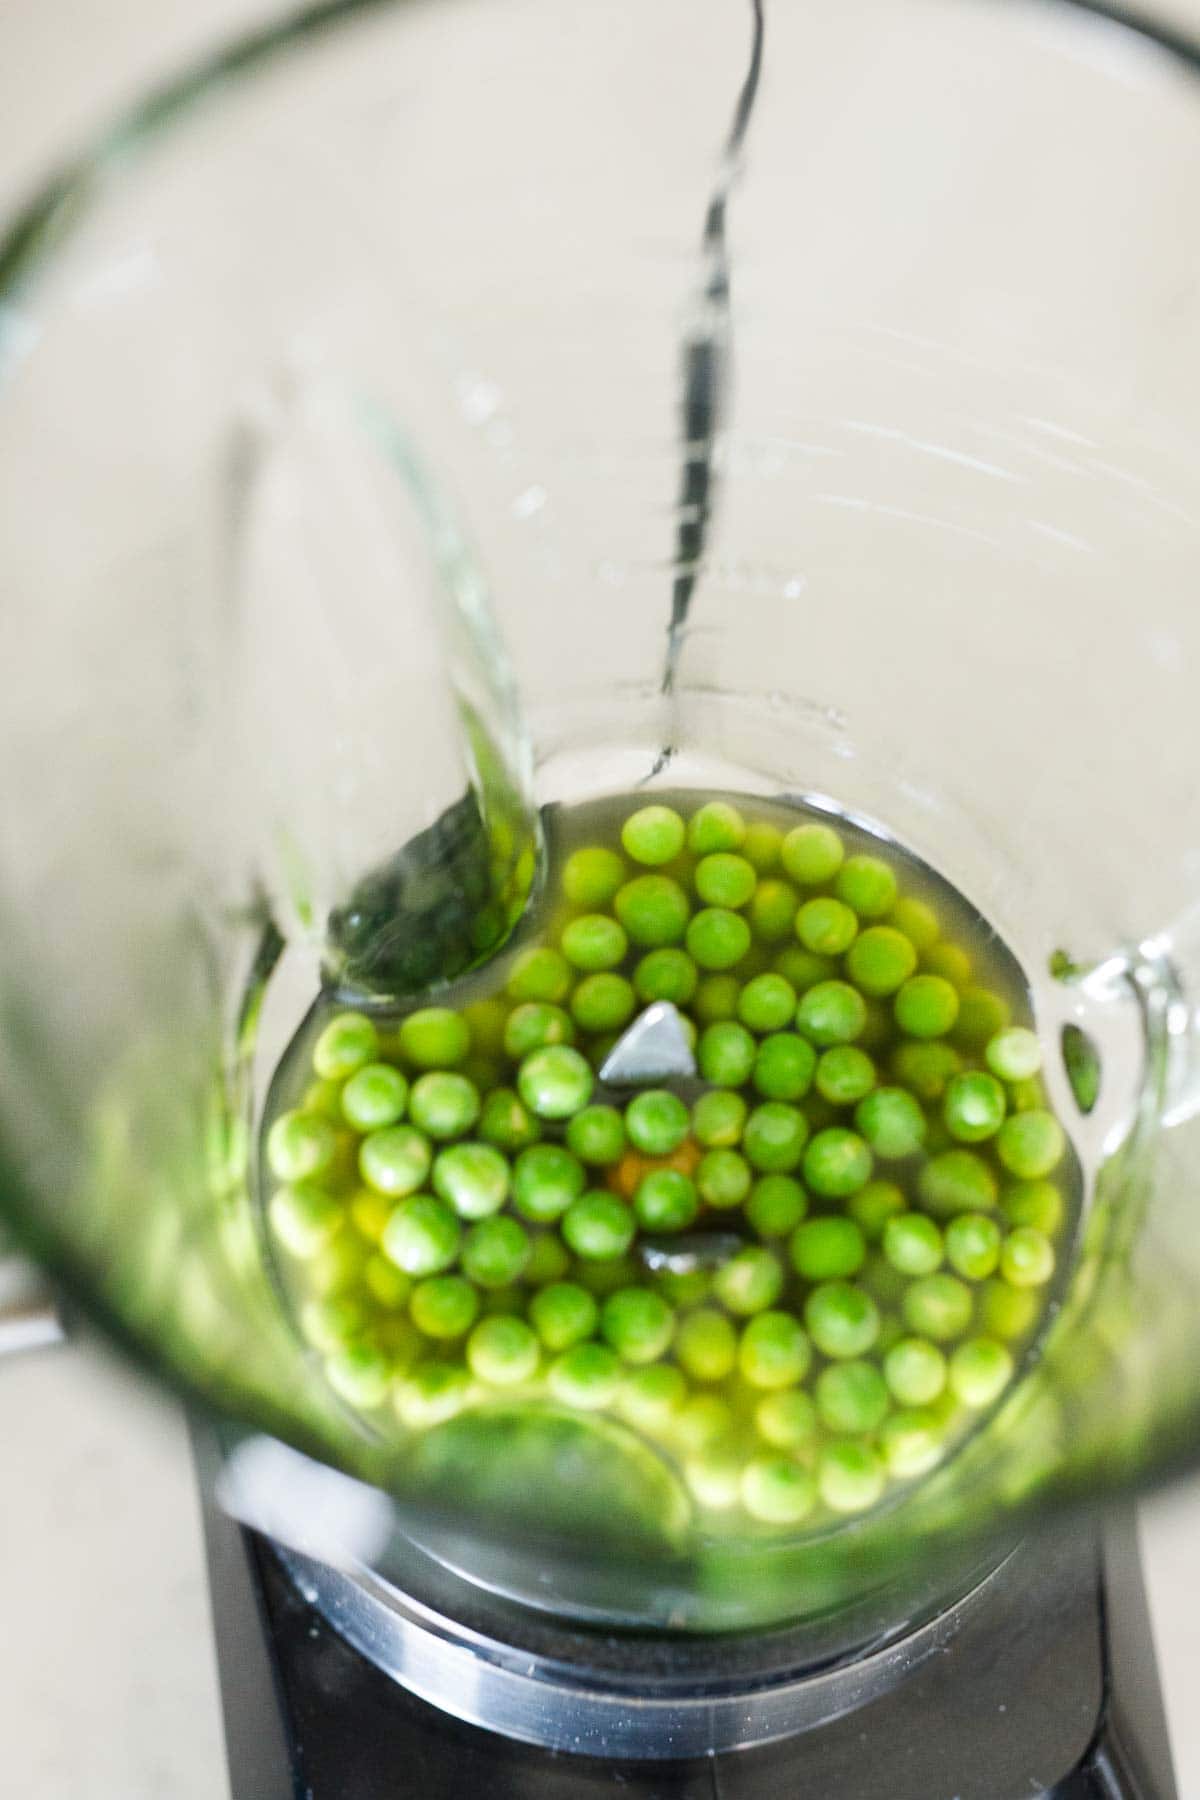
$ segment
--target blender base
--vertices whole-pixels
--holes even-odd
[[[233,1800],[397,1800],[401,1794],[448,1800],[477,1791],[492,1800],[572,1800],[609,1791],[646,1800],[919,1800],[1177,1800],[1131,1509],[1103,1523],[1021,1544],[962,1613],[955,1629],[880,1692],[771,1743],[674,1760],[569,1754],[532,1745],[459,1720],[411,1693],[352,1646],[302,1594],[273,1545],[220,1513],[204,1481],[206,1543]]]

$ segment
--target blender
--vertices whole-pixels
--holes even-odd
[[[129,1349],[198,1397],[205,1483],[280,1543],[275,1551],[209,1512],[235,1790],[379,1793],[416,1759],[433,1791],[479,1766],[493,1786],[747,1793],[790,1782],[835,1794],[1171,1794],[1128,1528],[1028,1529],[1191,1459],[1196,1433],[1192,1186],[1196,862],[1188,845],[1195,461],[1189,438],[1199,360],[1185,219],[1200,141],[1192,51],[1169,35],[1071,6],[862,0],[830,17],[728,3],[702,22],[674,3],[561,13],[535,0],[319,7],[153,98],[36,199],[0,247],[0,557],[8,579],[3,1151],[6,1206],[31,1247]],[[884,828],[971,899],[1026,972],[1056,1105],[1087,1178],[1085,1223],[1063,1305],[1011,1400],[926,1492],[819,1543],[733,1538],[715,1561],[604,1535],[596,1498],[575,1533],[415,1500],[395,1463],[320,1385],[266,1268],[252,1164],[269,1080],[320,982],[333,917],[401,845],[438,845],[465,789],[502,853],[493,871],[506,929],[529,895],[541,807],[658,786],[817,800]],[[246,1430],[282,1440],[366,1485],[316,1487]],[[216,1477],[210,1412],[241,1422],[223,1476]]]

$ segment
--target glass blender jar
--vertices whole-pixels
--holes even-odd
[[[702,22],[673,0],[562,12],[537,0],[321,7],[170,88],[62,173],[0,246],[0,561],[7,593],[0,1132],[5,1207],[35,1252],[128,1347],[222,1415],[289,1443],[390,1496],[368,1535],[383,1578],[425,1567],[571,1624],[678,1633],[799,1627],[791,1663],[826,1663],[922,1627],[990,1567],[1033,1512],[1091,1501],[1193,1457],[1197,1411],[1193,1189],[1197,860],[1188,840],[1198,465],[1191,439],[1200,369],[1186,213],[1200,153],[1200,114],[1188,50],[1071,6],[860,0],[829,15],[728,3]],[[1084,1170],[1084,1221],[1063,1302],[1013,1394],[936,1478],[845,1531],[701,1541],[690,1517],[641,1505],[639,1452],[609,1440],[550,1522],[524,1467],[486,1512],[451,1489],[413,1489],[407,1459],[363,1431],[318,1379],[265,1261],[254,1150],[273,1070],[319,987],[333,929],[366,875],[415,841],[437,862],[441,823],[469,792],[490,837],[499,945],[534,885],[543,806],[679,788],[814,798],[889,834],[970,899],[1026,973],[1054,1100]],[[305,1531],[282,1500],[271,1518],[293,1542]],[[332,1527],[307,1547],[337,1561]]]

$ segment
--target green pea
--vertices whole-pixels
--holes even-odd
[[[811,1345],[798,1320],[789,1311],[765,1310],[751,1318],[743,1330],[738,1351],[738,1365],[742,1378],[753,1388],[773,1390],[786,1388],[802,1381],[812,1361]]]
[[[816,1434],[817,1422],[815,1405],[807,1393],[797,1387],[767,1392],[755,1405],[754,1418],[757,1433],[769,1444],[780,1449],[792,1449],[808,1443]]]
[[[522,951],[514,961],[506,982],[506,992],[516,1002],[541,1002],[560,1005],[570,992],[573,976],[566,958],[558,951],[548,946],[535,946]]]
[[[740,846],[727,846],[739,849],[759,874],[770,872],[779,865],[783,834],[778,828],[766,821],[754,821],[747,824],[745,836]]]
[[[879,1500],[885,1487],[885,1469],[876,1453],[866,1445],[853,1438],[832,1441],[823,1450],[818,1463],[817,1483],[820,1496],[829,1510],[842,1514],[865,1512]]]
[[[707,907],[696,913],[687,926],[685,942],[689,953],[700,967],[712,971],[725,972],[738,963],[750,948],[751,936],[749,924],[739,913],[721,907]]]
[[[535,1051],[525,1058],[520,1067],[517,1078],[518,1092],[525,1105],[540,1118],[555,1120],[566,1119],[583,1108],[590,1100],[594,1084],[593,1072],[584,1058],[575,1049],[558,1044]]]
[[[806,1281],[819,1282],[851,1276],[862,1267],[865,1257],[865,1243],[859,1227],[850,1219],[838,1215],[807,1219],[797,1226],[789,1242],[789,1253],[794,1268]]]
[[[518,1221],[505,1214],[481,1220],[468,1231],[462,1245],[460,1261],[465,1274],[480,1287],[492,1289],[508,1286],[520,1279],[529,1260],[532,1246],[527,1232]]]
[[[625,932],[617,920],[605,914],[597,913],[580,916],[564,927],[561,939],[561,948],[566,960],[577,969],[587,972],[611,970],[621,963],[627,952],[628,940]]]
[[[880,1087],[860,1101],[855,1111],[855,1124],[873,1152],[884,1160],[897,1160],[913,1155],[920,1150],[928,1134],[928,1122],[919,1104],[906,1090],[896,1087]]]
[[[633,1367],[623,1372],[616,1400],[618,1409],[629,1422],[644,1431],[660,1434],[670,1429],[688,1398],[688,1387],[682,1372],[671,1364],[660,1363]]]
[[[838,965],[834,959],[817,955],[805,949],[797,942],[786,946],[775,956],[774,969],[789,981],[799,997],[818,984],[836,978]]]
[[[890,1408],[889,1391],[882,1375],[872,1363],[859,1360],[850,1360],[825,1367],[814,1386],[818,1417],[828,1430],[839,1433],[870,1433],[877,1429]]]
[[[621,830],[621,841],[626,852],[634,861],[644,865],[660,866],[673,860],[685,848],[686,828],[682,817],[671,808],[657,804],[652,804],[638,810],[628,817]]]
[[[758,1047],[752,1072],[752,1084],[765,1099],[793,1101],[803,1096],[811,1086],[817,1059],[815,1050],[805,1038],[790,1032],[775,1032],[764,1038]]]
[[[1044,1285],[1050,1280],[1055,1268],[1055,1255],[1052,1245],[1043,1233],[1032,1227],[1023,1226],[1012,1230],[1003,1245],[1000,1258],[1000,1274],[1013,1287],[1026,1288]]]
[[[1034,1180],[1047,1176],[1057,1167],[1065,1151],[1065,1135],[1053,1114],[1042,1110],[1033,1110],[1009,1116],[1001,1127],[996,1140],[996,1149],[999,1160],[1010,1173],[1021,1180]]]
[[[879,1449],[889,1473],[897,1480],[911,1480],[927,1473],[941,1460],[945,1448],[942,1431],[936,1415],[925,1408],[909,1408],[894,1413],[884,1421],[879,1434]]]
[[[559,1006],[544,1002],[523,1002],[515,1007],[507,1020],[502,1047],[509,1058],[519,1061],[533,1051],[548,1045],[574,1043],[576,1033],[571,1016]]]
[[[773,1306],[783,1290],[784,1270],[781,1260],[773,1251],[764,1247],[752,1246],[737,1253],[715,1271],[713,1279],[713,1295],[731,1312],[740,1316],[761,1312]]]
[[[345,1348],[326,1358],[324,1366],[326,1378],[335,1391],[353,1407],[370,1412],[383,1404],[390,1392],[393,1372],[391,1363],[385,1353],[365,1343],[359,1343]]]
[[[854,1193],[866,1183],[872,1173],[872,1157],[870,1149],[862,1137],[841,1127],[830,1127],[817,1133],[808,1145],[803,1160],[804,1181],[810,1191],[823,1196],[842,1198]]]
[[[403,1020],[399,1034],[399,1049],[406,1060],[422,1069],[435,1070],[452,1069],[465,1060],[471,1047],[470,1029],[461,1015],[448,1008],[431,1007],[417,1010]]]
[[[706,1026],[699,1037],[696,1054],[699,1072],[705,1080],[718,1086],[734,1088],[743,1085],[751,1076],[757,1053],[757,1044],[745,1027],[731,1020],[722,1020]]]
[[[577,1344],[554,1359],[547,1372],[547,1382],[551,1395],[562,1404],[581,1410],[599,1410],[612,1404],[619,1390],[621,1378],[621,1365],[615,1353],[605,1345],[590,1342]]]
[[[543,1344],[552,1352],[560,1352],[591,1337],[598,1323],[599,1309],[595,1298],[580,1284],[558,1280],[540,1289],[529,1302],[529,1319]]]
[[[686,951],[671,946],[646,952],[634,970],[633,985],[638,998],[646,1003],[665,1001],[680,1007],[687,1005],[695,994],[699,977],[696,964]]]
[[[830,827],[822,824],[808,823],[794,828],[784,836],[780,850],[780,858],[785,871],[792,880],[805,885],[818,886],[832,880],[842,866],[845,854],[842,838]]]
[[[875,919],[881,918],[892,910],[897,896],[897,882],[893,871],[880,858],[866,854],[856,854],[846,859],[838,873],[834,884],[836,894],[862,918]]]
[[[1001,1209],[1010,1226],[1032,1226],[1051,1238],[1062,1229],[1065,1213],[1063,1195],[1052,1182],[1044,1179],[1014,1184],[1005,1190],[1001,1197]]]
[[[746,905],[754,894],[757,883],[757,877],[752,865],[742,857],[728,852],[717,852],[702,857],[695,868],[694,881],[697,894],[706,906],[736,910]]]
[[[710,974],[699,981],[692,1009],[695,1017],[704,1027],[716,1023],[731,1022],[735,1019],[741,991],[740,983],[734,975]]]
[[[888,1180],[874,1179],[846,1200],[845,1213],[857,1223],[867,1241],[873,1243],[880,1240],[888,1220],[907,1210],[907,1200],[898,1185]]]
[[[941,1265],[944,1253],[942,1234],[934,1222],[921,1213],[906,1213],[889,1221],[884,1230],[882,1241],[884,1255],[894,1268],[906,1275],[917,1277],[929,1275]]]
[[[381,1246],[384,1253],[396,1266],[409,1275],[420,1277],[441,1273],[452,1265],[458,1255],[462,1234],[460,1223],[452,1211],[432,1195],[418,1194],[402,1201],[392,1213],[385,1228]]]
[[[684,1231],[694,1222],[698,1212],[697,1186],[687,1175],[673,1169],[657,1169],[647,1173],[639,1183],[634,1199],[634,1208],[638,1221],[646,1231],[653,1233]]]
[[[854,987],[838,979],[818,983],[802,995],[797,1010],[797,1028],[815,1044],[823,1048],[839,1043],[850,1042],[862,1034],[867,1018],[866,1002]]]
[[[535,1223],[548,1223],[559,1219],[583,1192],[587,1183],[586,1172],[580,1160],[567,1149],[559,1145],[547,1143],[533,1146],[521,1153],[512,1169],[513,1204],[523,1218]]]
[[[763,944],[776,944],[785,942],[793,936],[799,903],[798,891],[789,883],[778,879],[759,879],[749,905],[749,917],[753,934]]]
[[[352,1075],[360,1068],[376,1060],[379,1052],[379,1034],[373,1022],[362,1013],[348,1012],[339,1015],[329,1022],[320,1033],[313,1048],[312,1059],[314,1071],[325,1080],[342,1081]]]
[[[415,1369],[401,1385],[396,1396],[396,1408],[402,1423],[411,1430],[428,1430],[445,1423],[459,1414],[471,1400],[473,1389],[472,1377],[462,1365],[440,1362],[428,1362]]]
[[[644,875],[631,880],[620,887],[613,902],[616,915],[632,943],[648,949],[676,944],[684,937],[691,911],[687,895],[679,883],[664,875]]]
[[[963,1343],[956,1349],[950,1361],[949,1382],[952,1393],[966,1406],[976,1410],[990,1406],[1010,1383],[1014,1372],[1014,1362],[1011,1354],[1004,1344],[993,1339],[976,1338]]]
[[[753,1458],[742,1471],[739,1488],[741,1503],[750,1516],[763,1522],[780,1526],[799,1524],[811,1511],[817,1499],[816,1483],[812,1474],[786,1455]]]
[[[910,940],[920,954],[928,951],[937,940],[940,929],[938,918],[932,907],[917,898],[901,896],[896,901],[890,916],[890,923]]]
[[[757,1180],[745,1205],[746,1220],[760,1237],[779,1238],[789,1236],[805,1215],[809,1200],[800,1183],[790,1176],[783,1174],[767,1174]]]
[[[954,1271],[968,1280],[981,1281],[992,1275],[998,1266],[1001,1246],[1000,1230],[993,1218],[983,1214],[962,1212],[950,1220],[945,1230],[945,1244],[947,1260]]]
[[[741,991],[738,1002],[738,1018],[747,1028],[758,1033],[776,1032],[791,1024],[796,1014],[797,998],[795,990],[786,978],[776,973],[766,972],[751,979]]]
[[[745,1100],[739,1094],[721,1089],[716,1089],[701,1095],[695,1103],[692,1113],[692,1133],[698,1143],[707,1148],[731,1148],[740,1142],[748,1111]]]
[[[338,1148],[337,1134],[330,1121],[317,1115],[289,1110],[280,1115],[271,1126],[267,1139],[267,1161],[273,1175],[283,1183],[298,1183],[324,1174],[333,1162]]]
[[[476,1133],[484,1141],[502,1151],[514,1154],[539,1140],[541,1127],[513,1089],[502,1087],[494,1089],[484,1099]]]
[[[973,1308],[971,1290],[960,1280],[949,1274],[933,1273],[914,1281],[909,1287],[904,1297],[902,1308],[906,1323],[914,1333],[942,1342],[961,1336],[970,1324]]]
[[[460,1218],[471,1220],[481,1219],[499,1211],[507,1198],[510,1176],[507,1160],[494,1147],[478,1143],[461,1143],[440,1151],[433,1164],[432,1183],[435,1193],[449,1204]]]
[[[995,1135],[1003,1124],[1006,1112],[1004,1089],[993,1075],[979,1071],[965,1071],[952,1077],[947,1086],[943,1106],[943,1120],[952,1137],[967,1143],[981,1142]]]
[[[493,1315],[483,1319],[472,1330],[466,1346],[467,1362],[473,1374],[489,1386],[508,1387],[522,1384],[530,1380],[536,1372],[539,1359],[539,1341],[528,1324],[513,1315]]]
[[[625,1128],[630,1143],[643,1154],[656,1157],[668,1155],[679,1146],[687,1135],[690,1123],[690,1115],[687,1105],[674,1094],[664,1089],[648,1089],[638,1093],[625,1109]]]
[[[899,1028],[913,1038],[931,1039],[943,1036],[953,1028],[959,1009],[959,997],[953,986],[940,975],[918,974],[906,980],[895,996],[894,1017]]]
[[[801,944],[812,953],[827,957],[837,957],[847,950],[855,938],[859,922],[853,911],[841,901],[832,897],[815,897],[801,905],[796,915],[794,929]]]
[[[702,1307],[687,1315],[680,1322],[675,1336],[674,1354],[681,1367],[695,1380],[703,1382],[717,1382],[726,1378],[736,1366],[738,1348],[736,1332],[726,1315],[711,1308]]]
[[[420,1076],[413,1085],[409,1101],[409,1111],[413,1124],[433,1139],[444,1140],[463,1135],[473,1127],[481,1112],[481,1099],[475,1086],[465,1075],[444,1071],[434,1071]]]
[[[368,1322],[368,1314],[361,1302],[349,1296],[334,1296],[307,1301],[300,1310],[300,1332],[306,1342],[323,1354],[330,1354],[350,1345],[362,1337]]]
[[[458,1276],[441,1274],[422,1281],[413,1289],[409,1305],[412,1322],[423,1335],[431,1339],[450,1340],[463,1336],[475,1322],[479,1305],[478,1296],[469,1282]]]
[[[942,977],[961,990],[969,983],[971,972],[970,958],[960,945],[948,941],[933,944],[922,956],[922,966],[928,972]]]
[[[741,1205],[750,1192],[753,1178],[749,1165],[743,1156],[731,1149],[717,1148],[707,1152],[697,1167],[695,1181],[696,1191],[707,1206],[720,1210],[731,1210]]]
[[[922,1102],[936,1102],[942,1098],[949,1080],[962,1066],[962,1057],[953,1046],[941,1040],[902,1041],[893,1052],[891,1066],[896,1079],[913,1092]]]
[[[622,1361],[639,1365],[656,1361],[666,1353],[675,1334],[676,1322],[673,1310],[660,1294],[647,1287],[634,1286],[620,1289],[605,1300],[600,1311],[600,1329],[603,1336]]]
[[[985,1059],[993,1074],[1005,1081],[1020,1082],[1028,1080],[1037,1075],[1042,1067],[1041,1047],[1035,1032],[1023,1027],[1012,1027],[996,1033],[986,1044]]]
[[[925,1206],[938,1216],[947,1217],[959,1212],[991,1210],[997,1202],[997,1182],[992,1170],[975,1152],[952,1148],[930,1158],[918,1175],[918,1193]]]
[[[977,1317],[978,1328],[986,1335],[1010,1341],[1025,1337],[1033,1327],[1039,1311],[1040,1301],[1035,1289],[1010,1286],[1006,1280],[993,1279],[985,1282],[979,1290]]]
[[[370,1134],[362,1140],[357,1163],[363,1180],[376,1192],[392,1197],[402,1197],[419,1190],[428,1175],[432,1161],[432,1148],[427,1137],[413,1126],[396,1125]]]
[[[871,1091],[876,1079],[875,1067],[869,1055],[855,1046],[844,1044],[834,1046],[823,1052],[817,1062],[814,1080],[818,1093],[833,1105],[850,1105],[861,1099]]]
[[[575,1255],[588,1262],[604,1262],[623,1257],[635,1235],[636,1219],[632,1210],[614,1194],[603,1190],[591,1190],[572,1202],[564,1216],[561,1227],[563,1238]]]
[[[608,972],[588,975],[578,984],[571,1001],[571,1010],[576,1021],[583,1030],[590,1032],[619,1031],[628,1023],[636,1010],[636,997],[631,983],[621,975]]]
[[[796,1107],[784,1102],[768,1101],[755,1108],[748,1117],[743,1134],[743,1154],[753,1169],[761,1173],[789,1173],[801,1163],[809,1128],[803,1114]]]
[[[747,825],[739,811],[727,802],[715,800],[704,803],[692,816],[687,826],[687,846],[696,856],[705,856],[714,853],[740,850],[747,836]]]
[[[973,1047],[981,1047],[1007,1026],[1010,1015],[1008,1004],[1002,997],[990,990],[978,987],[969,987],[962,990],[955,1033],[960,1041]]]
[[[616,1108],[605,1105],[591,1105],[576,1114],[567,1125],[566,1142],[569,1149],[581,1162],[598,1166],[609,1166],[619,1161],[627,1145],[623,1116]]]
[[[915,971],[917,964],[917,951],[910,939],[892,926],[870,926],[861,933],[849,948],[846,965],[849,976],[864,993],[878,998],[894,994]]]
[[[908,1337],[900,1339],[890,1347],[883,1358],[883,1372],[886,1383],[895,1400],[903,1407],[918,1407],[927,1405],[938,1398],[945,1388],[947,1377],[947,1363],[944,1353],[934,1344],[921,1337]]]
[[[573,905],[593,909],[605,906],[613,899],[625,879],[626,867],[621,857],[608,847],[590,846],[577,849],[568,857],[563,867],[562,884],[565,896]]]
[[[880,1329],[880,1316],[875,1301],[860,1287],[844,1280],[832,1280],[815,1287],[805,1302],[804,1319],[809,1335],[817,1349],[825,1356],[838,1359],[862,1356],[877,1341]]]
[[[408,1097],[408,1083],[400,1071],[385,1063],[372,1063],[363,1066],[348,1079],[341,1093],[341,1115],[351,1127],[363,1133],[393,1125],[403,1117]]]
[[[274,1235],[290,1255],[305,1263],[325,1247],[342,1227],[342,1209],[335,1200],[305,1181],[300,1181],[287,1188],[275,1188],[265,1213]]]

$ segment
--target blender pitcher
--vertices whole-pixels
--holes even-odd
[[[1038,1510],[1084,1503],[1194,1460],[1200,1438],[1195,1201],[1199,861],[1190,836],[1195,803],[1200,350],[1191,208],[1200,174],[1200,64],[1186,45],[1070,4],[855,0],[836,9],[666,0],[561,9],[541,0],[345,0],[243,44],[154,98],[62,172],[0,244],[0,537],[6,694],[0,952],[0,1203],[30,1249],[130,1350],[236,1425],[283,1440],[367,1484],[311,1545],[326,1559],[438,1557],[464,1577],[564,1616],[689,1631],[807,1620],[820,1656],[914,1620]],[[324,980],[368,1008],[486,968],[539,903],[545,806],[670,789],[803,797],[892,836],[964,894],[1025,972],[1054,1100],[1082,1169],[1083,1212],[1062,1296],[1014,1390],[942,1469],[888,1506],[836,1530],[705,1535],[674,1472],[614,1425],[582,1424],[570,1447],[481,1429],[471,1451],[490,1480],[430,1479],[428,1456],[364,1430],[322,1380],[269,1267],[257,1144],[273,1072]],[[283,1537],[304,1535],[284,1493],[271,1517]]]

